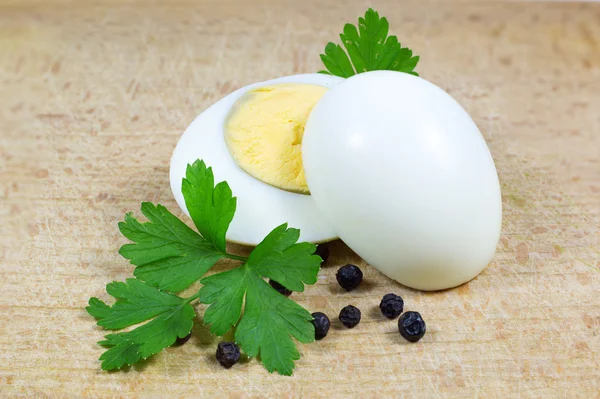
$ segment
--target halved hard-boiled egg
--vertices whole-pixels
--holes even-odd
[[[170,177],[171,189],[180,208],[189,215],[181,190],[182,179],[185,175],[186,166],[200,158],[213,168],[216,182],[226,180],[238,200],[236,213],[227,233],[228,241],[256,246],[274,227],[287,222],[292,227],[301,229],[301,241],[324,242],[337,238],[335,231],[321,214],[309,193],[302,163],[301,146],[305,123],[313,107],[328,89],[344,79],[322,74],[302,74],[262,82],[246,86],[230,94],[213,105],[196,118],[181,137],[171,158]]]
[[[377,71],[364,73],[345,79],[319,74],[297,75],[246,86],[221,100],[200,115],[181,137],[171,160],[171,187],[180,207],[187,212],[180,189],[187,165],[200,158],[213,167],[216,181],[226,180],[238,198],[238,208],[227,234],[228,240],[256,246],[274,227],[286,222],[301,230],[301,241],[323,242],[339,237],[351,248],[381,272],[405,285],[422,290],[436,290],[454,287],[472,279],[483,270],[492,258],[499,238],[502,212],[499,182],[492,157],[478,128],[464,109],[443,90],[421,78],[400,72]]]
[[[482,271],[492,258],[500,235],[502,212],[500,186],[493,159],[478,128],[466,111],[446,92],[426,80],[409,74],[387,71],[376,71],[353,76],[328,91],[315,106],[307,123],[303,143],[303,157],[308,186],[317,205],[342,240],[364,259],[385,274],[410,287],[425,290],[436,290],[454,287],[472,279]]]

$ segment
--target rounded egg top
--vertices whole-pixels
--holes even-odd
[[[318,207],[342,240],[364,259],[385,274],[410,287],[426,290],[436,290],[454,287],[473,278],[484,269],[494,254],[499,237],[501,224],[501,199],[499,182],[491,154],[478,128],[464,109],[446,92],[423,79],[401,72],[377,71],[359,74],[345,80],[327,92],[313,109],[307,122],[302,146],[304,168],[309,188]]]

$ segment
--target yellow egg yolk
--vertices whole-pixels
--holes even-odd
[[[232,156],[237,165],[254,177],[273,186],[292,192],[309,193],[302,162],[301,146],[305,124],[313,107],[328,89],[322,86],[307,84],[279,84],[259,88],[247,92],[234,104],[225,121],[224,129],[225,141]]]

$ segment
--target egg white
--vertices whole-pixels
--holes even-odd
[[[304,170],[314,200],[344,242],[366,261],[386,275],[409,287],[424,290],[440,290],[454,287],[472,279],[483,270],[493,257],[500,236],[502,213],[500,185],[492,156],[477,126],[460,104],[440,88],[421,78],[404,73],[388,71],[372,71],[351,77],[326,92],[313,109],[306,124],[302,145]]]
[[[212,168],[215,176],[215,182],[226,180],[237,199],[237,207],[235,215],[227,233],[227,241],[248,245],[256,245],[276,226],[287,222],[289,226],[301,229],[300,240],[318,243],[336,239],[337,235],[315,205],[312,196],[290,192],[274,187],[255,178],[240,168],[233,159],[226,145],[223,129],[225,119],[232,106],[242,95],[250,90],[269,85],[284,83],[299,83],[320,85],[331,88],[344,79],[338,77],[321,74],[301,74],[260,82],[246,86],[226,96],[199,115],[190,125],[182,135],[172,155],[170,169],[170,183],[173,194],[180,208],[189,216],[181,190],[182,180],[185,176],[186,167],[197,159],[201,159]]]

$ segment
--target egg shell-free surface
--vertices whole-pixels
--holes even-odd
[[[492,157],[477,127],[465,110],[443,90],[421,78],[399,72],[377,71],[351,77],[327,92],[314,108],[306,125],[303,146],[303,161],[308,183],[314,200],[344,242],[381,272],[410,287],[426,290],[436,290],[454,287],[471,279],[481,272],[492,258],[499,238],[501,223],[501,200],[499,183]]]
[[[255,178],[241,169],[234,161],[226,145],[223,129],[223,124],[228,113],[232,106],[244,93],[259,87],[283,83],[304,83],[331,87],[343,80],[337,77],[320,74],[302,74],[275,79],[246,86],[230,94],[213,105],[202,113],[194,120],[181,137],[172,155],[170,169],[170,183],[173,194],[180,208],[189,216],[181,190],[182,179],[185,175],[186,167],[197,159],[202,159],[212,168],[215,175],[215,182],[226,180],[237,199],[237,210],[227,233],[227,239],[233,242],[250,245],[256,245],[276,226],[287,222],[289,226],[300,229],[300,241],[323,242],[338,238],[326,219],[322,217],[311,196],[290,192],[274,187]]]
[[[309,194],[302,163],[301,145],[304,126],[316,102],[327,92],[328,88],[320,85],[304,84],[279,84],[272,86],[266,86],[246,92],[230,109],[223,128],[226,145],[231,155],[238,166],[249,174],[262,181],[281,189],[302,194]]]

